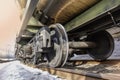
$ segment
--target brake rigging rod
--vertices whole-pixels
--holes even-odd
[[[69,42],[69,48],[75,49],[86,48],[95,48],[96,47],[96,43],[87,41],[81,42],[82,41],[78,42]]]

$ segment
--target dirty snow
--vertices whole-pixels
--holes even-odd
[[[22,64],[18,61],[11,61],[13,62],[1,63],[0,64],[0,80],[63,80],[61,79],[56,76],[49,74],[48,72],[33,68],[27,66]]]

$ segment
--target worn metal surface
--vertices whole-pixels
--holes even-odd
[[[64,22],[68,21],[80,13],[92,6],[94,6],[92,5],[99,1],[100,0],[54,0],[53,4],[51,6],[48,11],[47,15],[54,19],[53,23],[66,23]]]
[[[64,28],[61,24],[54,24],[56,25],[52,25],[51,24],[50,29],[52,29],[51,33],[52,37],[51,35],[51,40],[53,40],[53,42],[51,42],[54,46],[53,45],[54,51],[52,52],[56,54],[53,54],[52,53],[52,57],[54,55],[54,58],[51,60],[55,60],[51,62],[54,64],[58,64],[57,65],[59,64],[59,66],[64,66],[65,62],[66,63],[68,56],[69,45],[68,44],[68,39],[67,34]],[[49,55],[51,56],[51,54]]]
[[[39,68],[45,71],[47,71],[51,74],[56,75],[64,79],[69,80],[101,80],[101,79],[87,76],[82,75],[74,73],[71,72],[73,71],[69,72],[69,70],[63,71],[65,70],[60,70],[48,68],[49,69],[45,68]]]
[[[102,62],[99,62],[93,61],[90,59],[84,59],[86,60],[82,59],[82,58],[86,58],[82,56],[81,55],[81,61],[79,56],[79,61],[72,60],[71,62],[67,62],[65,66],[61,68],[54,68],[44,67],[47,65],[43,64],[45,65],[41,65],[41,64],[36,66],[32,65],[28,65],[34,67],[47,71],[52,74],[57,75],[59,76],[57,77],[60,77],[64,79],[71,80],[102,80],[106,79],[113,80],[119,80],[120,78],[120,60],[110,60]],[[119,52],[120,52],[119,48],[120,44],[119,45],[120,41],[115,41],[116,45],[115,46],[115,50],[113,54],[113,56],[111,56],[111,58],[116,59],[120,59],[120,57]],[[88,56],[87,58],[89,58]]]
[[[113,41],[115,42],[115,46],[114,50],[112,54],[107,60],[119,60],[120,58],[120,53],[119,55],[120,51],[120,42],[119,38],[117,38]],[[70,59],[72,60],[93,60],[93,58],[92,58],[87,54],[83,55],[75,55],[75,56]]]
[[[46,15],[53,19],[54,21],[52,22],[56,23],[60,22],[58,23],[66,23],[64,22],[68,21],[80,13],[84,11],[90,7],[92,6],[99,1],[101,0],[89,0],[91,1],[87,0],[50,0],[52,1],[44,0],[39,0],[38,4],[36,6],[36,10],[41,11],[43,14],[43,16]],[[25,8],[26,2],[27,4],[27,0],[20,0],[18,1],[22,9]],[[65,10],[68,9],[70,10]]]
[[[74,63],[73,61],[73,64],[69,64],[65,66],[62,68],[52,68],[41,66],[40,67],[36,66],[37,68],[47,71],[52,74],[57,75],[62,78],[64,78],[68,80],[102,80],[106,79],[113,80],[119,80],[120,78],[120,74],[119,76],[120,72],[120,64],[119,60],[117,61],[107,61],[103,62],[87,61],[77,61]],[[75,64],[74,65],[74,66],[71,65]]]
[[[96,46],[97,45],[93,42],[84,42],[86,41],[82,42],[83,41],[79,42],[69,42],[69,48],[74,48],[72,49],[79,48],[95,48]]]
[[[89,9],[83,13],[78,16],[74,19],[69,22],[65,25],[66,31],[69,31],[78,27],[79,27],[89,21],[105,13],[110,10],[115,8],[116,7],[120,5],[120,0],[102,0],[94,6]]]
[[[119,38],[120,36],[120,27],[114,27],[106,30],[111,34],[113,34],[111,35],[115,38]]]
[[[92,49],[87,49],[89,55],[93,58],[95,59],[93,60],[96,60],[100,61],[105,60],[111,56],[113,52],[114,48],[114,40],[112,36],[111,37],[111,33],[110,35],[107,31],[100,31],[98,32],[94,33],[96,34],[90,35],[89,35],[87,39],[88,41],[92,41],[92,42],[96,43],[96,47]]]
[[[43,24],[38,21],[38,20],[33,17],[31,17],[27,25],[36,26],[43,26]]]
[[[19,41],[21,37],[21,36],[26,28],[28,23],[28,22],[32,16],[33,13],[37,4],[39,0],[28,0],[26,6],[25,11],[22,18],[21,25],[20,24],[21,28],[21,29],[19,33],[17,41],[19,42]]]
[[[18,50],[21,51],[23,51],[24,54],[22,56],[18,54],[20,53],[18,52],[17,51],[16,55],[20,56],[23,61],[27,61],[24,59],[28,59],[26,58],[28,57],[24,56],[28,54],[25,52],[29,50],[27,49],[28,48],[31,47],[31,55],[35,55],[30,59],[33,59],[33,61],[28,61],[30,62],[34,62],[32,63],[38,64],[44,60],[44,58],[46,58],[48,62],[48,65],[52,67],[56,67],[64,65],[66,63],[68,56],[68,39],[66,31],[65,31],[63,26],[60,24],[53,24],[55,25],[51,25],[49,29],[46,25],[46,27],[42,27],[29,42],[30,43],[25,43],[27,44],[23,46],[22,45],[21,50],[19,50],[19,47]],[[29,38],[31,37],[27,36],[23,35],[25,36],[24,37]],[[26,49],[26,46],[28,47]],[[29,45],[30,44],[32,45]],[[25,57],[22,57],[23,56]]]
[[[89,0],[84,0],[86,1],[80,0],[76,1],[72,0],[69,2],[70,1],[59,0],[61,1],[56,1],[51,4],[52,8],[51,6],[46,13],[46,14],[50,14],[47,16],[52,16],[52,14],[55,21],[56,22],[62,22],[60,21],[64,22],[70,18],[71,18],[70,16],[74,14],[74,16],[79,13],[80,15],[76,17],[76,18],[69,22],[65,25],[66,30],[69,31],[80,26],[101,15],[109,10],[110,10],[118,6],[119,6],[120,2],[119,0],[100,0],[102,1],[96,0],[92,0],[88,3]],[[24,35],[28,36],[28,35],[32,36],[31,34],[34,34],[39,30],[35,28],[30,28],[26,26],[25,25],[26,24],[31,25],[35,25],[39,26],[38,25],[42,26],[44,25],[39,22],[39,21],[32,18],[30,19],[29,17],[30,21],[27,18],[25,18],[27,19],[21,22],[25,24],[24,25],[24,27],[22,27],[18,37],[18,42],[23,34]],[[38,6],[36,2],[36,6],[40,9],[44,10],[46,5],[49,1],[48,2],[45,0],[44,2],[43,0],[41,1],[39,0]],[[85,12],[81,13],[78,11],[83,11],[86,10]],[[28,11],[27,16],[28,16],[28,13],[32,13],[30,14],[33,15],[31,14],[33,13],[29,12]],[[93,5],[93,4],[97,3],[95,2],[99,2],[95,5]],[[81,3],[81,6],[78,7],[78,5],[80,5]],[[87,10],[85,9],[90,8]],[[86,31],[88,28],[87,26]],[[83,2],[84,4],[84,5],[82,4]],[[91,7],[91,8],[88,7],[92,6]],[[71,9],[68,8],[72,7],[71,8]],[[30,22],[28,23],[27,23],[28,21]],[[65,10],[68,9],[70,10]],[[23,18],[25,19],[24,16]],[[35,2],[34,0],[33,2]],[[29,32],[30,34],[28,34]]]

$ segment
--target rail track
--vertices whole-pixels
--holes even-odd
[[[34,65],[28,62],[27,62],[23,63],[29,66],[44,70],[45,71],[47,71],[52,74],[55,75],[59,76],[59,77],[64,79],[67,80],[105,80],[103,79],[107,80],[105,79],[114,80],[119,80],[120,78],[120,63],[119,56],[120,58],[119,53],[119,40],[118,42],[115,38],[115,49],[112,56],[111,57],[111,58],[106,61],[100,62],[95,61],[88,56],[85,57],[85,55],[83,58],[82,54],[79,58],[78,56],[78,61],[76,57],[72,59],[69,60],[71,61],[67,61],[67,62],[64,66],[60,68],[56,68],[48,67],[49,66],[45,63],[44,62],[37,65]],[[22,61],[24,62],[24,60]],[[84,58],[86,59],[83,59]]]
[[[36,65],[26,64],[29,66],[44,70],[44,71],[48,71],[51,74],[56,75],[64,80],[64,79],[67,80],[119,80],[120,78],[120,60],[110,60],[102,62],[99,62],[91,60],[86,61],[82,60],[84,61],[73,61],[67,62],[65,66],[60,68],[55,68],[47,67],[46,64],[42,64]]]
[[[22,60],[23,63],[29,66],[44,70],[45,71],[47,71],[52,74],[55,75],[59,76],[59,77],[64,79],[67,80],[102,80],[106,79],[113,80],[119,80],[120,78],[120,61],[119,48],[120,44],[119,46],[119,40],[118,42],[115,38],[115,49],[112,56],[106,61],[98,62],[99,61],[94,61],[94,59],[92,59],[88,56],[85,56],[87,57],[81,55],[77,57],[75,57],[67,61],[67,62],[63,67],[57,68],[48,67],[48,63],[46,62],[40,62],[39,64],[35,65],[33,65],[33,63],[29,61],[29,58],[27,63],[27,60]]]

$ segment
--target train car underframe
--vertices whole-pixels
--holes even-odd
[[[114,48],[114,41],[111,35],[106,31],[105,30],[99,31],[91,35],[88,35],[87,37],[80,39],[82,37],[79,37],[76,41],[76,38],[72,40],[69,40],[66,32],[64,28],[61,24],[54,24],[49,27],[44,27],[39,30],[39,31],[30,42],[26,45],[22,46],[22,48],[20,48],[21,52],[19,55],[19,58],[21,54],[21,59],[22,58],[27,59],[33,59],[33,63],[36,64],[37,64],[43,61],[43,63],[45,59],[47,59],[48,65],[51,67],[58,67],[63,66],[70,57],[73,57],[74,54],[80,55],[81,54],[88,54],[93,58],[98,61],[102,61],[107,59],[112,53]]]
[[[43,26],[27,44],[22,46],[17,45],[16,56],[19,59],[21,59],[28,63],[29,62],[33,63],[34,64],[39,64],[45,62],[51,67],[59,67],[64,66],[67,61],[76,54],[78,55],[85,54],[89,54],[94,60],[101,61],[106,60],[112,53],[114,49],[114,40],[111,34],[106,31],[106,29],[117,26],[119,27],[120,15],[120,7],[119,7],[112,10],[108,11],[100,16],[83,25],[81,26],[83,27],[78,27],[69,31],[66,31],[64,27],[60,24],[59,23],[53,24],[49,26]]]

